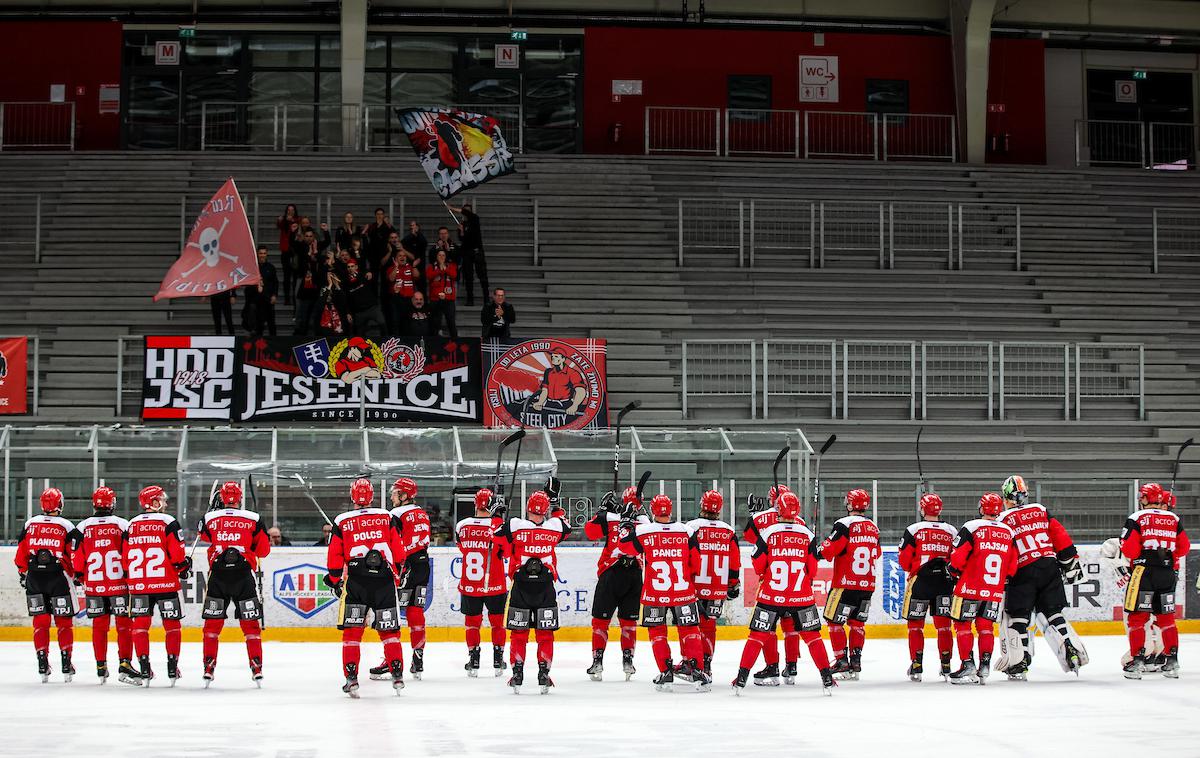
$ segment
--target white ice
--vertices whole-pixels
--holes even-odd
[[[847,756],[1102,756],[1138,750],[1140,755],[1200,756],[1200,669],[1188,665],[1200,659],[1200,635],[1182,636],[1182,679],[1123,680],[1118,663],[1125,641],[1115,636],[1086,638],[1092,662],[1079,677],[1064,674],[1042,649],[1027,683],[1011,683],[996,675],[986,686],[950,686],[935,675],[918,684],[906,680],[907,653],[905,640],[867,640],[862,681],[842,683],[831,697],[823,697],[815,669],[804,655],[797,686],[768,689],[751,686],[737,699],[729,687],[743,642],[719,640],[712,693],[658,693],[651,684],[653,664],[648,643],[639,643],[636,677],[625,683],[616,644],[609,644],[605,682],[593,683],[584,672],[591,655],[586,642],[556,645],[553,691],[544,697],[530,684],[516,697],[491,672],[486,628],[482,677],[468,680],[462,669],[466,651],[460,643],[429,644],[423,681],[410,680],[399,698],[388,683],[362,679],[362,699],[353,701],[341,693],[340,645],[327,643],[266,643],[264,688],[258,691],[250,681],[241,644],[224,643],[213,688],[202,689],[199,644],[183,645],[183,678],[173,690],[159,677],[148,690],[117,683],[98,686],[89,643],[80,644],[75,657],[79,675],[68,685],[57,672],[48,684],[39,683],[31,643],[0,643],[0,756],[136,756],[215,756],[299,758],[412,755],[513,756],[597,755],[654,758],[660,755]],[[377,662],[381,646],[364,644],[363,666]],[[153,646],[156,673],[166,675],[162,645]],[[926,658],[937,664],[933,641],[928,640]]]

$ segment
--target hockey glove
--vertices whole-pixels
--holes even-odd
[[[173,565],[173,567],[177,570],[179,578],[183,580],[187,579],[191,574],[192,566],[192,559],[189,557],[184,557],[186,558],[182,561]]]
[[[73,578],[73,582],[74,586],[78,587],[83,586],[84,573],[76,573]]]
[[[493,496],[489,505],[489,510],[492,516],[502,518],[504,518],[507,512],[507,508],[503,496],[497,494]]]
[[[331,574],[326,574],[323,578],[324,583],[332,592],[335,597],[340,597],[343,589],[341,579],[335,579]]]
[[[1068,584],[1075,584],[1083,580],[1084,573],[1079,560],[1077,556],[1073,556],[1065,561],[1059,561],[1059,566],[1063,576],[1064,581]]]
[[[740,581],[734,580],[728,584],[727,595],[728,599],[732,600],[737,599],[740,595]]]
[[[23,589],[27,588],[27,574],[19,572],[19,581],[20,585]]]
[[[554,476],[549,476],[545,485],[544,490],[553,504],[558,501],[560,496],[561,484],[560,480]]]
[[[610,490],[605,493],[602,497],[600,506],[602,511],[612,512],[615,513],[621,509],[614,491]]]

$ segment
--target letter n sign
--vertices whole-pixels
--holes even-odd
[[[511,44],[495,44],[495,68],[500,69],[518,69],[520,64],[519,45]]]

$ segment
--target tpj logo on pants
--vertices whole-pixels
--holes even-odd
[[[322,610],[336,602],[336,598],[321,581],[327,569],[311,564],[301,564],[275,571],[273,575],[272,592],[275,599],[301,617],[307,619],[311,618]]]

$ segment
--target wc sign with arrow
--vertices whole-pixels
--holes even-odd
[[[800,56],[799,61],[800,81],[799,102],[839,102],[838,63],[838,56]]]

